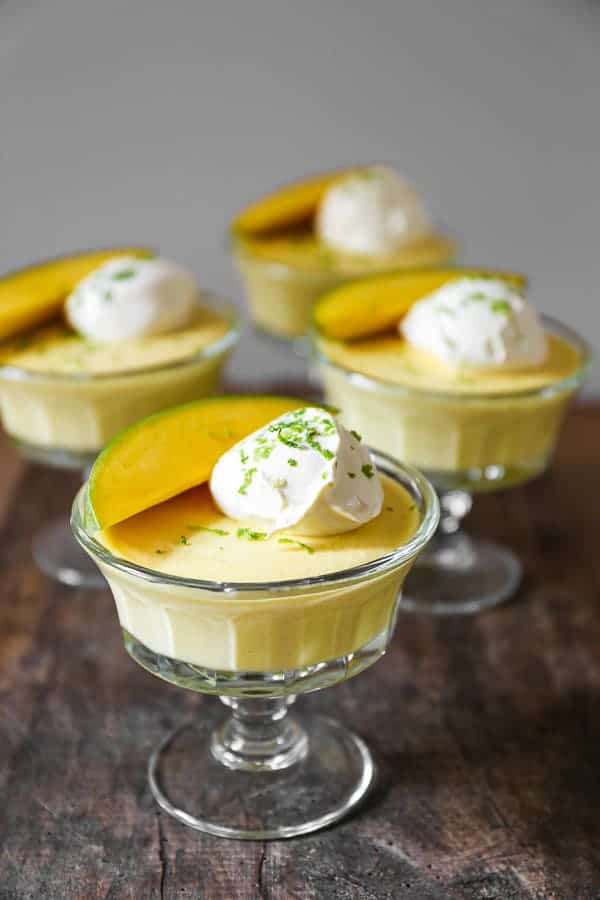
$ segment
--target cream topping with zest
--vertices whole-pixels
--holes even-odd
[[[268,533],[286,528],[298,535],[324,535],[340,533],[354,529],[380,515],[383,499],[381,480],[369,452],[360,435],[341,426],[329,412],[321,408],[306,407],[283,415],[241,441],[221,456],[214,467],[210,481],[210,489],[217,506],[233,520],[250,520]]]

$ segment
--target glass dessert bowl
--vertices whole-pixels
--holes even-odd
[[[171,468],[182,476],[177,484],[164,485],[168,500],[129,516],[140,504],[137,485],[122,506],[112,475],[120,463],[107,452],[74,502],[72,518],[73,533],[104,574],[114,595],[126,649],[143,668],[174,685],[217,696],[231,709],[231,717],[215,726],[210,715],[176,729],[153,753],[149,763],[150,788],[161,807],[185,825],[223,837],[252,839],[283,838],[313,831],[335,822],[360,803],[374,781],[375,767],[365,743],[334,720],[287,713],[297,695],[326,687],[359,674],[383,654],[393,632],[397,599],[408,570],[437,527],[438,505],[434,490],[422,475],[382,454],[373,454],[368,475],[382,485],[382,511],[346,534],[300,536],[287,530],[268,534],[254,530],[254,519],[233,521],[215,505],[206,482],[173,496],[175,488],[210,477],[212,493],[219,455],[256,426],[268,426],[274,415],[293,410],[301,400],[231,396],[154,418],[153,434],[144,439],[144,424],[122,452],[129,461],[144,460],[143,444],[161,432],[164,452],[171,453],[168,434],[181,430],[183,416],[196,425],[183,425],[195,453],[178,455]],[[98,526],[117,518],[117,523],[98,530]]]
[[[424,471],[439,493],[441,512],[439,529],[410,578],[402,603],[403,608],[439,614],[470,613],[495,605],[514,593],[523,574],[519,560],[507,549],[467,535],[460,527],[472,504],[472,494],[518,485],[542,473],[549,466],[568,402],[582,382],[590,360],[590,348],[582,338],[566,326],[544,315],[539,321],[547,344],[543,360],[536,365],[482,369],[452,366],[390,329],[420,303],[433,302],[427,299],[461,278],[476,278],[497,286],[499,273],[447,269],[358,282],[345,293],[343,288],[324,298],[316,309],[315,362],[328,402],[340,408],[372,446],[380,447]],[[497,314],[509,316],[503,300],[495,300]],[[502,277],[518,286],[521,277],[509,274]],[[428,320],[423,322],[429,338],[435,325]],[[465,332],[467,325],[455,318],[454,323]],[[444,309],[449,318],[458,316],[457,311]]]
[[[233,221],[230,229],[231,249],[244,283],[251,316],[259,329],[274,337],[297,341],[300,348],[310,328],[312,307],[319,296],[347,280],[384,270],[446,263],[455,257],[456,247],[453,241],[430,225],[418,193],[388,167],[374,166],[330,172],[287,185],[263,197],[240,212]],[[393,221],[402,223],[394,232]]]
[[[107,343],[94,342],[62,321],[64,301],[80,281],[96,271],[99,261],[111,266],[127,252],[127,265],[155,262],[141,257],[134,261],[133,252],[115,249],[59,258],[4,277],[0,282],[0,294],[14,295],[21,306],[37,302],[36,316],[26,322],[26,330],[4,333],[1,313],[0,319],[0,409],[4,430],[25,458],[54,467],[85,472],[102,447],[129,424],[163,408],[214,393],[218,389],[221,372],[227,356],[239,338],[239,323],[231,305],[220,299],[202,292],[188,322],[181,329]],[[97,570],[73,540],[66,517],[43,527],[33,539],[34,558],[42,571],[68,585],[97,587],[104,584]],[[126,324],[118,321],[119,330]]]

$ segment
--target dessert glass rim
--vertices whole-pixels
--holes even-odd
[[[465,392],[440,391],[404,385],[359,372],[332,360],[322,349],[320,342],[323,336],[313,324],[310,335],[314,362],[324,364],[341,373],[351,382],[361,387],[371,390],[383,390],[389,393],[407,397],[417,397],[446,402],[458,402],[462,404],[486,402],[491,403],[519,398],[520,399],[550,397],[565,391],[577,388],[581,384],[593,358],[592,346],[573,329],[553,317],[542,314],[541,319],[547,330],[564,337],[576,346],[580,354],[580,364],[574,372],[555,381],[537,388],[498,392],[488,391],[473,391]]]
[[[210,359],[232,348],[239,340],[243,327],[242,318],[235,305],[229,300],[214,292],[200,290],[199,302],[205,301],[210,309],[223,315],[227,324],[227,331],[220,337],[192,353],[165,363],[159,363],[138,368],[97,373],[89,372],[63,373],[29,369],[9,363],[0,363],[0,378],[15,381],[56,382],[76,382],[85,383],[132,377],[175,370],[205,359]],[[169,333],[173,335],[182,332],[186,329],[182,329]],[[164,337],[170,337],[168,332]]]
[[[253,260],[252,262],[282,274],[292,274],[307,281],[322,281],[326,275],[334,279],[343,278],[347,280],[369,277],[374,273],[368,264],[377,261],[381,266],[381,271],[377,271],[376,275],[386,274],[398,271],[404,274],[413,270],[419,271],[425,268],[436,268],[444,263],[399,266],[397,256],[389,257],[389,269],[385,264],[388,257],[375,257],[358,254],[346,254],[347,257],[365,263],[364,269],[348,272],[328,267],[314,269],[280,260],[258,255],[252,252],[251,245],[246,237],[230,230],[227,234],[227,245],[230,253]],[[438,227],[434,224],[422,237],[406,245],[406,249],[417,246],[426,238],[434,236],[441,236],[447,239],[452,246],[448,259],[455,259],[459,241],[450,230],[442,226]]]
[[[401,463],[382,451],[371,450],[374,460],[381,472],[403,486],[413,497],[420,498],[419,510],[421,517],[417,528],[408,541],[384,555],[355,566],[309,577],[271,581],[255,581],[245,582],[204,580],[169,574],[145,567],[116,555],[90,535],[83,525],[82,517],[87,481],[79,490],[72,504],[71,517],[71,526],[77,540],[90,554],[111,568],[148,582],[176,587],[189,588],[223,594],[242,593],[257,593],[268,599],[275,594],[283,594],[302,588],[332,587],[359,582],[392,570],[413,558],[435,533],[439,519],[439,502],[435,490],[426,477],[417,469],[407,464]]]

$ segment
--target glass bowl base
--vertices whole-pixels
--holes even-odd
[[[522,577],[522,566],[516,556],[508,549],[487,541],[472,538],[461,532],[454,534],[438,534],[418,560],[407,578],[399,604],[400,609],[437,615],[473,614],[495,606],[511,597],[517,589]]]
[[[188,827],[220,837],[249,840],[282,839],[317,831],[343,818],[360,804],[375,781],[375,765],[363,740],[334,720],[320,716],[290,717],[290,724],[304,733],[303,749],[288,766],[274,768],[258,766],[251,770],[223,764],[215,744],[219,745],[219,730],[213,733],[213,722],[205,720],[184,725],[168,735],[149,760],[148,775],[152,794],[163,810]]]
[[[355,651],[334,659],[281,672],[233,671],[212,669],[156,653],[122,627],[122,632],[125,647],[130,656],[141,666],[151,673],[174,685],[197,692],[243,698],[294,696],[298,694],[319,690],[356,676],[376,662],[384,653],[391,637],[391,627],[376,635],[373,639]]]
[[[48,576],[68,586],[91,589],[106,588],[106,581],[93,561],[75,540],[67,520],[61,518],[53,521],[39,529],[33,537],[32,548],[33,557],[39,569]]]

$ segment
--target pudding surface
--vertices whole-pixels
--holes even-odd
[[[246,239],[239,241],[239,250],[261,262],[281,265],[308,274],[323,275],[329,272],[347,276],[381,271],[408,266],[417,267],[442,262],[453,257],[454,246],[449,239],[437,234],[423,236],[391,254],[379,256],[370,256],[339,251],[325,245],[320,239],[310,232],[292,232],[263,238]]]
[[[161,367],[187,359],[222,338],[231,327],[222,316],[205,306],[198,311],[193,322],[185,329],[167,334],[113,343],[95,343],[76,334],[65,326],[52,325],[4,344],[0,351],[0,363],[12,365],[32,373],[51,375],[107,375]]]
[[[400,336],[391,334],[360,340],[344,342],[320,339],[319,345],[329,360],[349,370],[392,384],[430,392],[465,394],[511,394],[538,390],[563,380],[576,372],[581,363],[581,352],[566,339],[547,331],[548,350],[546,359],[539,366],[517,369],[500,368],[486,371],[453,367],[431,354],[412,346]]]
[[[191,490],[105,530],[97,537],[113,554],[141,566],[171,575],[220,582],[264,582],[307,578],[354,567],[381,557],[409,541],[418,527],[420,515],[410,494],[393,479],[383,475],[384,505],[378,517],[350,532],[325,536],[295,536],[292,529],[267,534],[258,530],[252,521],[233,521],[222,514],[215,506],[206,485]]]

